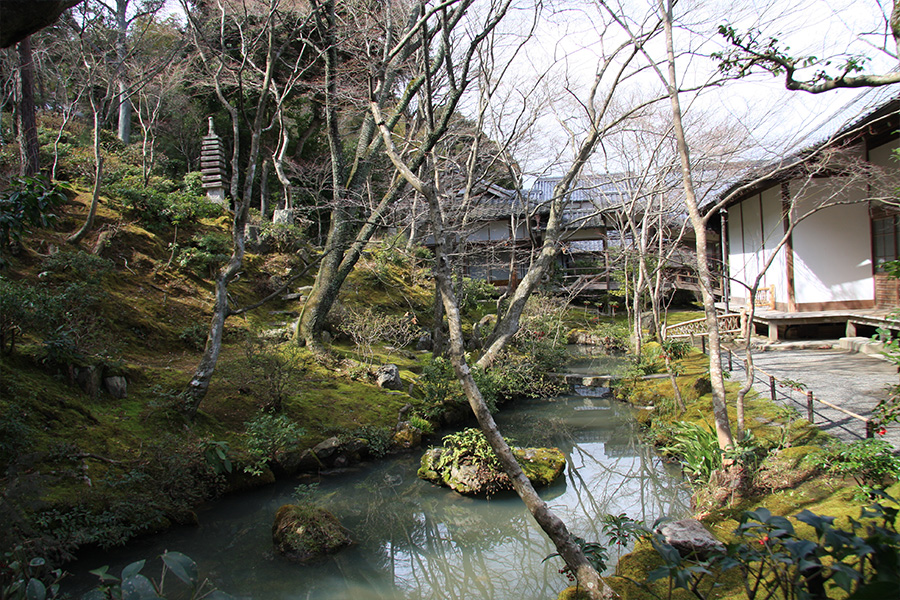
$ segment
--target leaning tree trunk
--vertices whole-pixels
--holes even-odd
[[[435,280],[442,299],[449,326],[449,354],[451,363],[482,431],[497,456],[504,471],[509,478],[515,490],[537,523],[554,544],[559,554],[574,574],[580,587],[590,599],[606,599],[614,597],[615,593],[608,587],[588,560],[579,545],[575,543],[564,522],[556,516],[539,496],[520,466],[498,428],[465,360],[463,336],[458,302],[452,289],[451,274],[447,260],[443,253],[440,237],[442,233],[436,199],[432,198],[430,202],[436,242],[435,253]]]
[[[713,400],[713,412],[719,447],[724,450],[733,447],[734,443],[727,411],[725,389],[721,358],[721,344],[718,327],[707,248],[706,221],[701,216],[693,184],[689,152],[684,131],[677,84],[672,26],[672,7],[675,0],[668,0],[668,5],[664,9],[664,22],[668,59],[668,76],[667,85],[670,97],[677,148],[681,163],[686,205],[696,238],[696,249],[699,281],[709,337],[709,366]]]
[[[193,376],[183,393],[182,410],[189,419],[194,418],[208,390],[221,350],[225,322],[230,313],[228,301],[228,285],[235,277],[241,268],[245,249],[245,229],[249,202],[245,197],[236,209],[233,221],[233,251],[228,263],[221,269],[216,278],[216,295],[214,308],[203,356]]]
[[[91,103],[93,114],[94,127],[93,134],[93,147],[95,162],[94,184],[92,194],[92,198],[87,217],[83,226],[66,240],[69,243],[75,244],[81,241],[92,229],[99,201],[104,163],[100,145],[100,108],[92,94]]]

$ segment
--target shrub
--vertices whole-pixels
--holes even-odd
[[[176,262],[179,266],[189,269],[199,276],[214,277],[217,270],[229,260],[231,249],[231,240],[229,236],[216,232],[197,234],[192,237],[189,246],[178,248]]]
[[[208,323],[200,322],[195,322],[178,331],[178,339],[191,349],[197,351],[203,351],[205,347],[208,334],[210,327]]]
[[[424,412],[426,417],[434,417],[440,410],[443,405],[459,403],[465,401],[454,373],[453,368],[449,361],[441,357],[435,357],[427,362],[422,369],[422,374],[419,378],[419,387],[423,392],[425,407]]]
[[[379,458],[385,456],[391,448],[392,444],[392,437],[390,428],[370,425],[364,425],[351,430],[341,431],[338,436],[342,442],[360,439],[365,441],[369,452],[375,457]]]
[[[163,226],[188,224],[202,218],[213,218],[222,214],[223,207],[208,200],[204,194],[178,189],[176,184],[168,180],[153,178],[150,185],[144,187],[139,175],[123,177],[121,181],[110,184],[108,190],[126,216],[139,220],[148,229],[158,229]]]
[[[43,308],[48,300],[45,292],[25,283],[12,281],[0,277],[0,352],[10,354],[14,352],[16,339],[19,334],[40,330],[43,323]]]
[[[305,236],[302,229],[296,225],[288,223],[275,223],[268,221],[264,221],[260,226],[258,237],[260,244],[266,247],[270,251],[282,253],[294,253],[302,247],[305,241]]]
[[[84,280],[101,277],[112,270],[114,266],[113,261],[79,250],[74,252],[61,251],[44,258],[43,267],[46,271],[57,274],[70,274],[79,279]]]
[[[841,477],[853,477],[861,491],[871,495],[875,490],[884,488],[886,483],[900,479],[900,456],[895,455],[891,444],[883,440],[867,439],[847,444],[836,440],[821,452],[810,457],[811,463],[833,475]]]
[[[794,517],[814,529],[813,540],[798,537],[791,521],[764,508],[744,512],[734,533],[736,541],[727,545],[726,552],[703,559],[693,556],[683,557],[657,533],[651,542],[664,564],[650,572],[645,582],[630,581],[656,595],[647,585],[658,580],[668,580],[669,599],[674,589],[682,589],[698,598],[720,596],[718,579],[726,572],[737,568],[744,596],[750,600],[766,598],[894,598],[900,583],[900,536],[896,528],[898,509],[876,503],[861,511],[860,520],[849,519],[849,529],[835,527],[835,517],[821,516],[804,509]]]
[[[244,349],[248,374],[252,383],[260,389],[260,395],[264,398],[263,409],[268,412],[281,412],[294,378],[303,376],[307,369],[297,344],[289,343],[278,346],[267,340],[250,334],[245,340]]]
[[[465,277],[462,281],[462,285],[458,295],[458,299],[459,307],[461,312],[470,313],[476,311],[481,303],[496,298],[499,293],[496,287],[490,283],[484,280]]]
[[[368,306],[358,310],[353,309],[345,311],[342,319],[338,326],[340,330],[349,336],[356,346],[358,352],[364,363],[371,364],[374,356],[374,344],[381,340],[387,342],[396,349],[401,349],[413,341],[418,336],[419,330],[415,317],[408,314],[401,316],[378,312]]]
[[[261,414],[245,424],[246,429],[245,434],[248,449],[255,462],[245,467],[245,472],[257,474],[261,473],[264,466],[270,462],[277,462],[279,454],[296,447],[305,433],[304,429],[284,415],[277,415]]]
[[[9,247],[12,242],[19,242],[23,233],[27,232],[29,227],[50,227],[57,221],[54,210],[66,202],[66,196],[44,176],[17,178],[12,187],[0,196],[0,249]]]

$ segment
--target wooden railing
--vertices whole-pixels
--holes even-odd
[[[665,339],[697,336],[704,336],[708,335],[706,320],[705,318],[700,318],[665,327],[664,332]],[[720,333],[726,333],[741,332],[744,327],[744,315],[735,313],[730,313],[717,316],[718,328]]]
[[[776,306],[775,299],[775,285],[770,285],[770,286],[758,288],[755,297],[755,304],[757,308],[767,308],[770,310],[775,310]]]

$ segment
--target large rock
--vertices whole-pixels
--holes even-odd
[[[400,390],[403,388],[403,384],[401,380],[398,366],[394,364],[386,364],[378,368],[376,372],[376,383],[381,388],[393,390]]]
[[[417,339],[416,348],[417,351],[431,351],[433,346],[433,342],[432,337],[430,333],[425,333]]]
[[[353,543],[349,534],[334,515],[327,511],[309,504],[300,505],[282,505],[276,513],[272,531],[274,548],[276,552],[293,560],[303,562],[330,554]]]
[[[408,421],[401,421],[398,424],[392,438],[395,445],[404,449],[409,449],[420,445],[422,440],[422,430],[414,426]]]
[[[693,519],[682,520],[664,523],[657,528],[656,532],[662,536],[665,542],[672,546],[683,556],[692,556],[700,559],[704,559],[713,554],[722,554],[726,551],[724,544],[718,540],[698,521]]]
[[[325,462],[332,458],[338,451],[341,445],[341,440],[337,437],[331,437],[316,445],[312,450],[312,452],[320,462]]]
[[[513,486],[506,474],[499,469],[471,461],[465,457],[459,458],[451,455],[456,450],[441,447],[429,449],[422,457],[418,476],[434,483],[448,487],[462,494],[470,495],[489,496],[501,491],[512,490]],[[512,450],[524,472],[535,487],[548,486],[560,476],[566,465],[566,458],[558,448],[513,448]]]
[[[116,399],[123,399],[127,397],[127,381],[125,377],[120,375],[111,376],[105,377],[103,381],[104,387],[111,396]]]

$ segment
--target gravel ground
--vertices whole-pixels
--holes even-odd
[[[897,366],[881,359],[862,354],[833,349],[794,349],[774,350],[770,347],[767,352],[755,351],[753,357],[755,366],[780,380],[789,379],[803,383],[815,396],[864,417],[869,417],[879,400],[887,397],[889,386],[899,384]],[[865,422],[819,403],[814,403],[814,422],[823,430],[846,442],[865,438]],[[806,394],[776,384],[776,399],[797,409],[804,419],[807,414]],[[745,382],[746,376],[743,368],[742,351],[734,353],[732,380]],[[884,438],[900,450],[900,424],[888,425]],[[757,371],[754,386],[758,393],[768,397],[770,393],[769,378]]]

